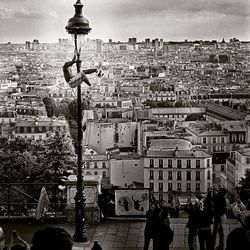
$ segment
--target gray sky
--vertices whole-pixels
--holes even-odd
[[[88,37],[93,38],[100,38],[106,41],[110,38],[116,41],[127,41],[128,37],[137,37],[138,40],[143,40],[148,37],[151,38],[162,38],[166,41],[171,40],[178,40],[213,39],[222,40],[223,37],[227,40],[234,37],[244,40],[250,40],[250,0],[81,0],[84,5],[84,16],[89,20],[92,30]],[[77,0],[0,0],[0,43],[9,41],[14,42],[24,42],[28,40],[38,39],[42,42],[55,42],[59,38],[68,37],[65,28],[67,21],[74,13],[74,9],[73,5]]]

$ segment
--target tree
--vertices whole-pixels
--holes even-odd
[[[63,175],[64,171],[76,169],[76,158],[73,145],[71,138],[66,137],[64,134],[57,133],[51,133],[44,141],[38,141],[22,138],[8,139],[0,137],[0,142],[4,142],[0,146],[0,172],[1,178],[0,182],[18,182],[16,183],[25,182],[31,183],[36,182],[51,182],[58,181]]]
[[[240,185],[241,183],[241,187],[240,196],[242,201],[245,205],[247,202],[249,198],[250,200],[250,170],[248,170],[247,169],[245,177],[246,175],[246,177],[241,180]]]
[[[58,112],[56,104],[54,100],[52,100],[54,99],[50,97],[46,97],[42,99],[44,100],[43,101],[45,105],[48,117],[57,116],[58,116]]]
[[[2,183],[17,182],[29,182],[29,178],[31,175],[33,171],[35,171],[37,165],[36,162],[36,157],[28,152],[21,153],[20,151],[13,151],[9,150],[5,151],[1,150],[0,153],[0,169],[1,181]]]
[[[67,137],[63,134],[59,134],[59,132],[55,133],[51,133],[47,138],[44,143],[45,147],[41,155],[42,155],[41,166],[39,174],[38,172],[39,179],[48,182],[57,182],[62,177],[64,172],[68,170],[76,170],[76,157],[72,141],[69,137]]]

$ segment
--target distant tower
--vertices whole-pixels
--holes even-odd
[[[155,40],[153,38],[152,43],[152,47],[155,48]]]
[[[26,41],[25,44],[25,46],[26,50],[30,51],[31,49],[31,45],[30,41]]]
[[[146,38],[145,41],[145,46],[148,46],[146,47],[150,46],[150,38]]]
[[[128,43],[130,45],[136,45],[137,43],[137,38],[129,38]]]
[[[102,53],[102,40],[100,39],[96,39],[96,52],[98,53]]]
[[[32,48],[34,51],[39,50],[40,46],[39,40],[35,39],[34,39],[32,44]]]
[[[158,49],[159,45],[159,39],[157,37],[155,40],[155,48]]]
[[[163,39],[160,39],[160,49],[164,48],[163,47]]]
[[[112,43],[112,39],[109,39],[109,43]]]

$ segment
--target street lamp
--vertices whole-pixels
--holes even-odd
[[[81,95],[81,84],[77,88],[77,117],[78,129],[77,152],[77,159],[78,157],[77,164],[78,171],[77,178],[77,190],[75,198],[75,233],[73,239],[77,242],[87,242],[86,227],[85,222],[84,211],[86,199],[84,192],[84,187],[82,169],[82,139],[83,135],[82,128],[82,113],[81,108],[82,104]],[[77,52],[76,65],[77,69],[77,73],[80,73],[81,63],[80,56],[81,48],[81,44],[79,43],[82,39],[82,37],[90,32],[91,28],[89,27],[89,23],[87,19],[83,17],[82,12],[83,5],[80,0],[77,0],[74,6],[75,8],[75,15],[69,19],[66,27],[65,27],[68,33],[71,34],[74,40],[75,50]]]

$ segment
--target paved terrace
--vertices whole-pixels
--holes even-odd
[[[125,249],[132,250],[136,249],[139,250],[143,249],[145,220],[116,218],[107,220],[97,225],[88,227],[87,231],[89,242],[82,244],[78,243],[74,243],[73,250],[90,250],[93,245],[93,240],[98,240],[104,250],[116,249],[119,250]],[[65,228],[72,236],[74,232],[74,224],[64,223],[51,224],[15,223],[5,223],[1,225],[6,235],[6,243],[10,243],[10,237],[12,229],[16,229],[22,238],[30,243],[33,233],[39,229],[49,226],[57,226]],[[174,231],[174,240],[171,246],[170,250],[184,250],[188,249],[187,242],[188,229],[186,228],[187,218],[173,219],[171,221],[171,227]],[[224,226],[226,238],[229,232],[235,228],[240,226],[239,222],[233,219],[226,219]],[[152,249],[152,243],[149,248]]]

